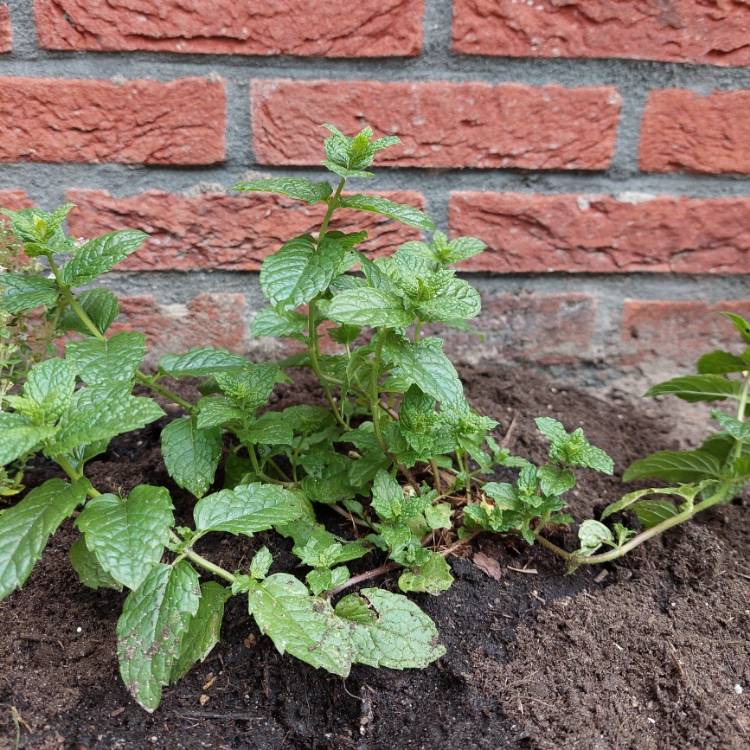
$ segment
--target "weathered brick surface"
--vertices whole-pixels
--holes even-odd
[[[466,270],[507,273],[564,272],[616,272],[747,273],[750,269],[750,198],[694,199],[632,195],[553,195],[477,192],[455,192],[451,196],[449,218],[452,234],[478,236],[488,244],[489,250],[463,264]]]
[[[482,313],[476,324],[482,338],[473,333],[447,332],[448,350],[460,359],[471,362],[486,360],[531,362],[548,365],[573,363],[592,359],[595,355],[596,300],[591,296],[579,293],[561,294],[492,294],[482,293]]]
[[[17,210],[24,208],[32,207],[33,203],[28,196],[26,192],[22,190],[2,189],[0,192],[0,208],[4,208],[13,210]]]
[[[468,54],[535,57],[611,58],[615,57],[734,66],[750,65],[750,47],[746,44],[750,31],[750,6],[744,2],[723,2],[719,0],[671,0],[666,1],[640,0],[535,0],[527,3],[520,0],[454,0],[453,50]]]
[[[711,304],[697,300],[625,300],[620,331],[620,348],[618,354],[621,365],[630,366],[635,365],[658,369],[659,363],[666,361],[684,367],[692,366],[701,355],[716,347],[726,346],[732,351],[741,351],[743,345],[736,330],[729,321],[718,313],[725,311],[735,312],[750,318],[750,298],[742,300],[729,300]]]
[[[389,166],[454,167],[605,170],[613,154],[621,100],[614,87],[563,88],[559,86],[495,85],[480,83],[382,83],[374,81],[329,81],[255,80],[251,87],[254,150],[259,163],[285,165],[312,165],[321,163],[321,123],[332,122],[346,132],[356,132],[365,121],[379,134],[398,134],[403,143],[380,154],[379,164]]]
[[[8,5],[3,3],[0,6],[0,53],[9,52],[12,48],[12,31]]]
[[[152,236],[139,251],[117,268],[132,270],[257,270],[264,258],[293,236],[317,230],[324,214],[323,206],[309,206],[285,198],[260,194],[228,195],[223,192],[189,196],[153,191],[117,199],[105,191],[85,190],[69,190],[66,198],[78,206],[70,215],[69,224],[72,234],[79,236],[91,236],[121,228],[139,228]],[[330,227],[344,231],[367,230],[370,237],[363,247],[372,252],[388,253],[403,242],[419,238],[419,232],[374,214],[344,210],[336,213]],[[390,199],[424,208],[424,199],[420,194],[412,192],[385,192]]]
[[[705,96],[683,89],[669,89],[651,92],[642,120],[640,148],[640,166],[644,171],[663,172],[686,171],[710,173],[750,173],[750,90],[716,92]]]
[[[149,349],[149,363],[154,364],[162,354],[179,353],[198,346],[215,346],[241,352],[246,350],[246,302],[244,294],[226,293],[201,293],[186,303],[168,304],[161,303],[150,295],[120,297],[120,315],[111,328],[111,332],[122,331],[139,331],[145,333]]]
[[[305,56],[349,57],[370,57],[416,55],[421,48],[423,0],[362,0],[356,3],[340,0],[313,2],[306,0],[256,0],[252,1],[220,0],[187,3],[182,0],[163,0],[158,3],[103,2],[99,0],[35,0],[34,5],[40,44],[43,48],[62,50],[142,50],[193,53],[260,55],[283,54]]]
[[[183,165],[220,163],[225,157],[225,90],[221,81],[198,78],[185,78],[165,83],[149,80],[115,81],[47,78],[0,78],[0,161],[105,162]]]

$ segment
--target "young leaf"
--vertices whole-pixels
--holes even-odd
[[[244,411],[230,402],[227,398],[221,396],[217,397],[208,396],[201,399],[198,403],[197,427],[200,431],[215,427],[219,427],[234,422],[243,422],[246,416]]]
[[[126,500],[111,494],[103,495],[90,501],[76,521],[76,525],[84,535],[87,548],[95,555],[101,567],[117,581],[132,590],[136,590],[154,565],[160,561],[174,521],[171,498],[166,488],[140,484],[132,490]]]
[[[750,442],[750,422],[743,421],[717,410],[713,410],[712,416],[720,425],[723,431],[736,440],[746,442]]]
[[[293,521],[302,515],[302,508],[299,498],[295,493],[275,485],[259,483],[251,483],[244,485],[240,485],[231,490],[222,490],[204,498],[195,505],[194,512],[196,530],[204,532],[213,531],[220,531],[251,536],[257,532],[269,529],[278,524],[283,524]]]
[[[21,414],[4,412],[0,412],[0,433],[2,437],[0,441],[0,466],[6,465],[30,452],[42,442],[52,436],[56,430],[54,426],[37,425]]]
[[[249,571],[252,578],[258,580],[262,580],[267,576],[273,561],[272,555],[266,546],[264,544],[255,554],[251,562]]]
[[[740,372],[750,369],[750,363],[747,361],[728,352],[720,350],[716,350],[700,357],[697,363],[697,369],[700,374],[722,374]]]
[[[654,500],[652,501],[641,501],[632,506],[632,508],[642,525],[647,529],[653,527],[677,514],[678,510],[674,504],[667,500]]]
[[[230,372],[241,368],[248,364],[247,359],[237,354],[224,350],[211,347],[202,347],[193,349],[181,355],[166,355],[162,357],[159,363],[160,370],[173,377],[194,377],[209,376],[221,372]]]
[[[192,493],[195,497],[200,498],[206,493],[213,482],[221,455],[222,445],[221,432],[219,428],[198,429],[195,417],[182,417],[172,422],[163,429],[161,435],[162,452],[167,471],[177,484]]]
[[[160,564],[153,567],[139,588],[128,595],[117,623],[117,648],[121,676],[127,689],[139,704],[150,713],[160,704],[162,687],[169,683],[173,668],[180,655],[182,642],[187,632],[192,618],[198,611],[201,591],[197,572],[183,559],[174,566]]]
[[[381,519],[390,521],[400,518],[404,511],[405,500],[403,490],[397,481],[386,471],[380,469],[374,477],[372,492],[372,507]]]
[[[288,653],[317,668],[321,668],[345,678],[349,674],[354,655],[349,625],[335,614],[329,601],[311,596],[307,588],[299,579],[284,573],[277,573],[267,578],[248,593],[249,609],[262,633],[267,634],[281,654]]]
[[[72,365],[80,378],[87,384],[119,382],[131,382],[145,355],[146,347],[144,334],[136,332],[121,332],[115,334],[109,339],[88,338],[80,341],[68,343],[66,347],[66,361]]]
[[[730,320],[742,337],[745,343],[750,344],[750,323],[741,316],[737,314],[729,312],[723,312],[722,315]]]
[[[119,303],[116,295],[107,289],[96,289],[86,290],[77,295],[79,303],[85,312],[101,333],[105,333],[119,314]],[[62,312],[59,323],[60,329],[64,331],[75,331],[88,337],[93,334],[72,308],[66,307]]]
[[[2,272],[0,276],[0,289],[4,290],[0,301],[0,307],[13,315],[41,306],[50,307],[56,302],[59,294],[56,284],[53,280],[34,275],[10,272]]]
[[[197,612],[190,621],[188,628],[181,641],[179,653],[171,669],[170,682],[175,683],[184,676],[196,663],[204,661],[214,647],[219,643],[225,603],[231,594],[228,589],[215,582],[210,581],[201,584],[200,588],[201,594]]]
[[[77,250],[74,255],[62,268],[61,275],[63,283],[70,287],[74,287],[87,284],[119,263],[138,249],[148,236],[143,232],[134,230],[123,230],[109,233],[89,241]]]
[[[398,221],[406,225],[429,231],[434,230],[434,223],[423,212],[407,204],[400,204],[379,196],[357,194],[342,197],[340,201],[340,207],[376,213]]]
[[[306,329],[306,319],[304,315],[295,311],[279,311],[270,307],[264,309],[257,313],[251,324],[250,332],[253,337],[270,336],[275,337],[295,337],[302,336]]]
[[[610,529],[602,523],[592,519],[583,522],[579,528],[578,535],[580,546],[576,553],[585,556],[591,556],[604,544],[612,542],[614,538]]]
[[[25,498],[15,505],[0,512],[0,601],[26,582],[35,564],[40,558],[49,538],[61,524],[85,498],[85,484],[79,483],[71,485],[59,479],[51,479],[28,493]]]
[[[468,320],[479,315],[481,308],[481,299],[478,291],[467,282],[461,279],[453,278],[441,288],[438,294],[431,299],[426,300],[420,303],[417,308],[420,317],[424,320],[433,322],[438,321]]]
[[[293,432],[291,427],[286,421],[282,413],[276,412],[266,412],[256,419],[241,432],[242,439],[248,443],[263,445],[291,445],[293,441]]]
[[[688,402],[711,401],[723,400],[727,398],[738,398],[742,384],[738,381],[730,380],[720,375],[708,375],[691,375],[678,377],[652,387],[647,391],[646,396],[673,395]]]
[[[237,183],[232,189],[239,191],[252,191],[273,193],[283,195],[312,204],[324,201],[331,195],[332,191],[331,185],[326,182],[314,182],[304,178],[292,178],[282,177],[276,178],[259,179]]]
[[[450,588],[453,580],[449,564],[441,554],[432,552],[427,562],[401,574],[398,581],[399,588],[405,592],[422,592],[437,595]]]
[[[367,588],[360,592],[361,596],[351,595],[341,600],[336,608],[336,614],[353,622],[352,635],[355,648],[354,661],[374,667],[384,667],[392,669],[424,668],[445,654],[446,648],[438,642],[438,632],[433,622],[419,607],[404,596],[381,589]],[[365,599],[375,611],[375,617],[370,619],[366,613]]]
[[[695,499],[705,486],[706,482],[700,482],[694,485],[689,484],[672,487],[665,487],[661,488],[657,487],[638,490],[628,493],[619,500],[608,505],[604,510],[601,515],[602,520],[616,513],[626,509],[643,498],[650,495],[673,495],[681,498],[691,505]]]
[[[407,327],[412,321],[412,315],[404,309],[402,301],[395,296],[374,288],[364,287],[345,291],[336,295],[330,303],[328,310],[328,317],[333,320],[347,325],[389,328],[396,327]]]
[[[645,478],[657,478],[668,482],[685,483],[697,482],[709,478],[722,478],[722,468],[718,458],[707,452],[698,450],[681,452],[667,451],[660,451],[638,460],[631,464],[624,473],[623,481],[628,482]]]

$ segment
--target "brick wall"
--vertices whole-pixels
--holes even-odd
[[[143,327],[159,351],[208,342],[250,352],[267,350],[267,342],[248,340],[247,324],[262,302],[256,275],[261,260],[287,236],[314,228],[321,212],[280,198],[229,194],[223,189],[250,173],[325,176],[320,167],[321,122],[330,121],[351,132],[367,121],[379,134],[398,133],[403,143],[384,154],[378,176],[368,187],[427,209],[445,231],[480,236],[490,250],[465,264],[485,299],[477,334],[451,333],[450,346],[462,359],[534,362],[598,383],[627,372],[669,372],[732,334],[714,313],[727,307],[750,313],[750,5],[716,0],[425,0],[329,0],[325,3],[290,0],[138,0],[0,0],[0,204],[52,206],[67,199],[78,205],[69,222],[73,233],[84,235],[127,226],[143,228],[152,238],[108,283],[125,297],[119,327]],[[374,217],[366,220],[370,252],[387,253],[415,233]]]

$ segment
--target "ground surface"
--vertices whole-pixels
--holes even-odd
[[[26,587],[0,606],[0,749],[17,744],[12,708],[21,719],[19,748],[69,748],[178,749],[281,748],[382,749],[458,747],[468,748],[587,749],[750,748],[750,561],[750,516],[745,498],[640,549],[619,565],[564,576],[562,566],[545,552],[511,539],[479,537],[471,551],[451,560],[456,582],[446,595],[418,598],[437,624],[448,654],[426,670],[401,672],[355,667],[346,683],[275,652],[269,640],[259,636],[239,598],[228,604],[221,646],[177,686],[166,691],[161,708],[151,717],[130,701],[117,675],[113,632],[123,596],[111,591],[92,592],[78,583],[66,557],[73,530],[61,528]],[[610,451],[620,472],[633,458],[670,442],[673,426],[667,405],[605,401],[584,393],[555,388],[537,376],[519,370],[465,371],[467,390],[477,408],[501,421],[501,432],[518,412],[511,449],[518,454],[541,459],[544,447],[533,428],[531,416],[547,414],[561,418],[569,428],[582,424],[591,441]],[[126,490],[140,482],[167,483],[157,447],[159,426],[112,444],[109,463],[92,463],[90,475],[100,490]],[[229,569],[240,566],[262,542],[271,545],[277,567],[295,564],[286,546],[262,535],[241,544],[218,539],[201,548]],[[618,481],[587,476],[572,504],[579,517],[619,495]],[[278,400],[284,403],[315,398],[311,391],[296,386]],[[178,510],[187,510],[187,498],[174,492]],[[40,465],[33,478],[40,482],[50,470]],[[478,564],[498,575],[499,581],[482,571]]]

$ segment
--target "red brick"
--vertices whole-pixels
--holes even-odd
[[[118,268],[130,270],[198,270],[202,269],[257,270],[264,258],[293,236],[317,230],[324,215],[324,206],[309,206],[284,198],[260,194],[228,195],[220,192],[189,196],[153,191],[122,198],[113,197],[105,191],[85,190],[69,190],[66,197],[78,206],[69,217],[70,232],[78,236],[91,236],[122,228],[138,228],[152,235],[145,245]],[[374,214],[344,210],[335,214],[331,227],[345,231],[367,230],[371,238],[362,246],[371,252],[386,253],[406,241],[420,238],[419,232]],[[385,192],[390,199],[424,208],[424,199],[420,194],[412,192]]]
[[[718,92],[703,96],[687,90],[669,89],[652,92],[649,97],[641,124],[640,165],[644,171],[661,172],[687,171],[710,173],[750,173],[750,90]]]
[[[23,190],[5,189],[0,191],[0,207],[12,210],[17,210],[34,206],[33,202]]]
[[[475,324],[482,337],[478,340],[476,332],[468,333],[441,330],[438,335],[445,335],[449,352],[462,361],[479,362],[483,360],[532,362],[546,365],[574,363],[593,358],[595,354],[593,345],[596,317],[596,301],[589,295],[577,293],[567,294],[539,294],[525,292],[518,294],[504,294],[482,293],[482,313]]]
[[[391,166],[557,169],[599,170],[607,168],[613,154],[621,100],[614,87],[565,88],[558,86],[531,86],[516,84],[491,85],[483,83],[385,83],[373,81],[329,81],[255,80],[251,87],[254,149],[259,163],[285,165],[316,165],[322,161],[322,123],[331,122],[347,133],[356,132],[366,122],[379,134],[398,134],[403,143],[379,154],[376,164]]]
[[[638,365],[657,370],[665,362],[681,367],[691,367],[702,354],[721,346],[728,347],[730,351],[742,351],[743,345],[736,330],[729,321],[718,314],[723,311],[731,311],[750,318],[750,299],[724,301],[712,304],[696,300],[646,300],[628,299],[624,304],[620,333],[620,363],[627,366]]]
[[[70,162],[108,162],[181,165],[219,163],[225,158],[225,93],[222,81],[197,78],[185,78],[166,83],[148,80],[116,81],[43,78],[0,78],[0,162],[27,161]]]
[[[734,66],[750,65],[750,47],[746,44],[750,31],[750,6],[742,2],[729,3],[700,0],[637,1],[609,0],[535,0],[527,3],[520,0],[454,0],[453,49],[459,53],[525,57],[628,58]]]
[[[34,6],[40,44],[45,49],[129,51],[142,50],[188,53],[346,57],[414,56],[421,50],[423,0],[361,0],[355,4],[344,0],[327,0],[323,2],[301,2],[297,0],[263,0],[252,2],[221,0],[187,3],[182,0],[163,0],[158,3],[115,3],[98,0],[35,0]]]
[[[750,269],[750,198],[698,199],[664,196],[623,195],[618,198],[610,195],[552,195],[476,192],[456,192],[451,195],[449,218],[452,234],[481,237],[488,245],[488,251],[464,263],[465,270],[507,273],[564,272],[618,272],[747,273]]]
[[[148,360],[152,365],[162,355],[168,353],[181,353],[193,347],[204,346],[216,346],[240,352],[245,351],[247,326],[245,318],[246,302],[244,294],[210,293],[201,293],[185,304],[163,304],[150,295],[132,296],[120,298],[120,316],[111,328],[111,332],[132,330],[145,333],[149,349]]]
[[[0,4],[0,53],[9,52],[12,48],[12,33],[9,9],[7,4]]]

